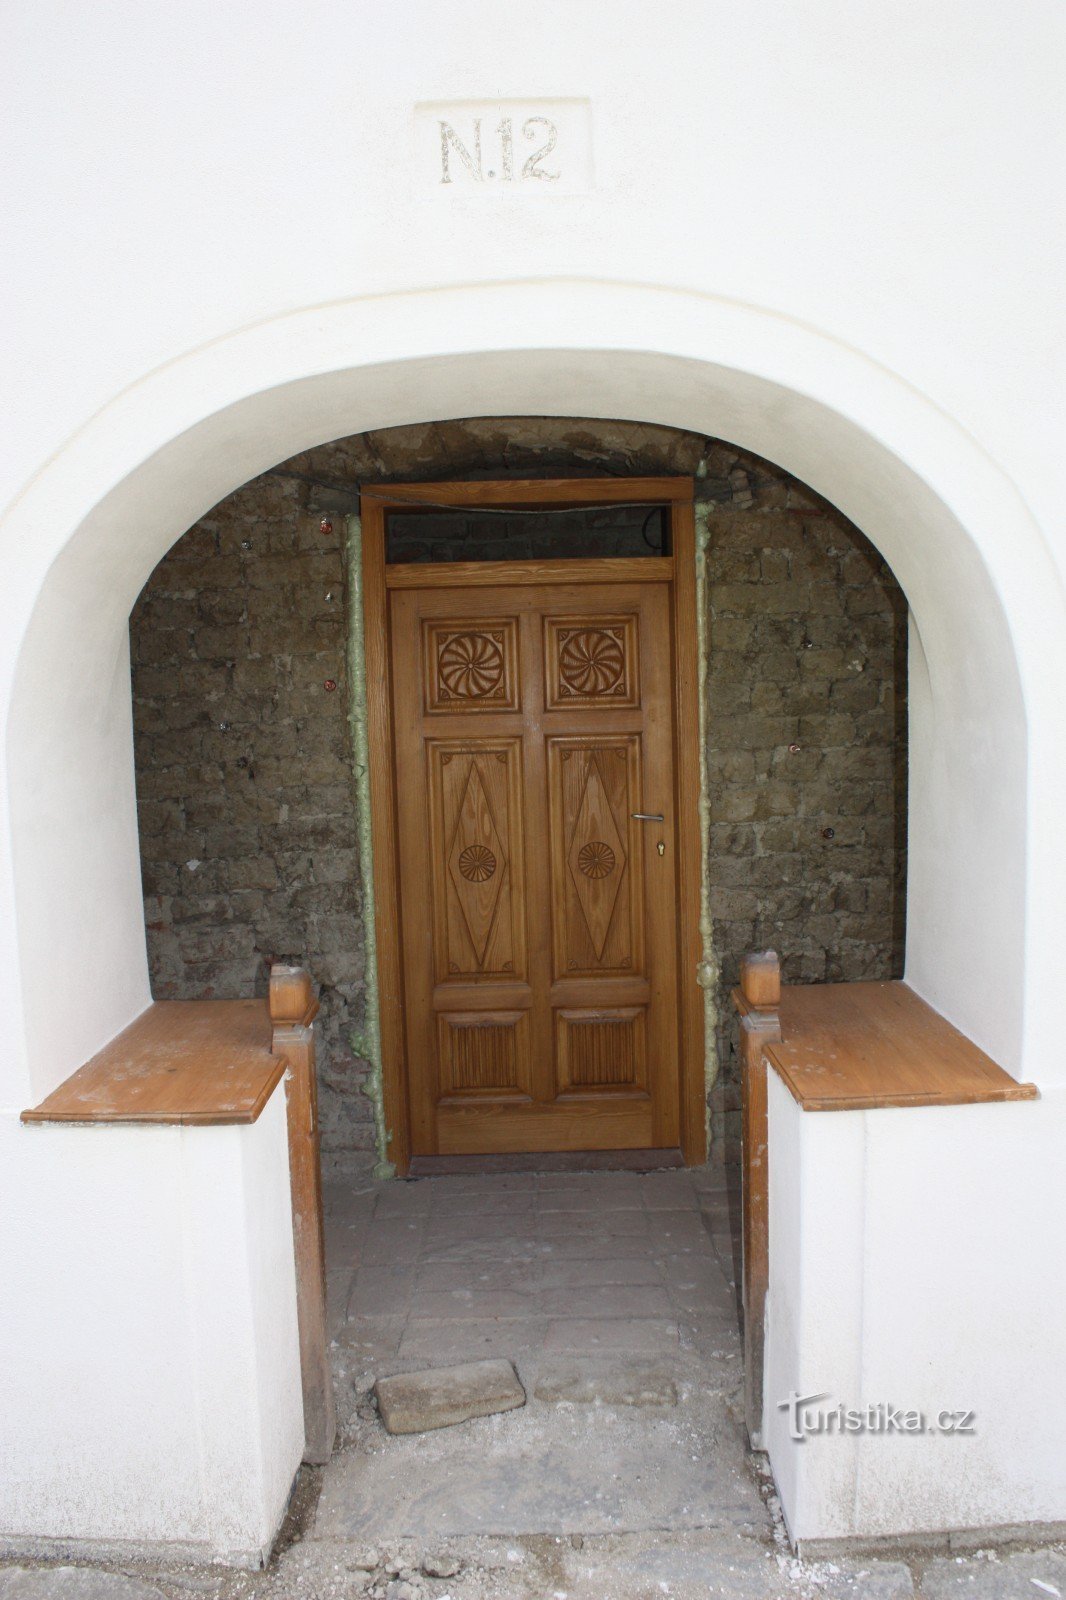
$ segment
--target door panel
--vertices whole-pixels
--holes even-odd
[[[443,1012],[438,1014],[438,1104],[476,1099],[532,1099],[528,1029],[529,1013],[522,1011],[509,1012]]]
[[[618,1010],[603,1009],[571,1010],[561,1008],[556,1011],[556,1098],[579,1095],[627,1092],[646,1095],[648,1090],[644,1006]]]
[[[615,708],[639,705],[638,623],[635,615],[601,616],[592,615],[582,617],[552,616],[545,617],[545,663],[547,683],[546,709],[566,711],[580,706]]]
[[[479,713],[521,709],[517,656],[517,619],[510,617],[478,619],[428,621],[424,625],[423,649],[425,706],[427,713],[460,711]]]
[[[435,939],[435,976],[438,984],[470,978],[525,977],[524,853],[522,843],[521,741],[517,739],[426,741],[430,803],[430,853]]]
[[[398,586],[391,591],[389,613],[403,972],[413,1151],[424,1155],[672,1147],[679,1141],[674,732],[670,581],[630,583],[596,580],[597,563],[588,562],[579,583],[546,583],[509,565],[501,587]],[[636,821],[634,812],[661,813],[663,821]]]
[[[640,825],[630,815],[641,807],[640,734],[619,737],[568,737],[547,739],[550,804],[554,977],[642,973],[644,917]]]

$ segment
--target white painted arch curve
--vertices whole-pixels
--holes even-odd
[[[495,286],[365,299],[301,311],[230,335],[148,375],[94,416],[25,490],[1,534],[12,583],[2,683],[7,709],[1,949],[9,1048],[0,1103],[13,1109],[43,1095],[148,1003],[134,792],[126,639],[128,610],[164,551],[213,503],[278,460],[331,437],[393,425],[468,415],[549,414],[631,418],[689,428],[724,437],[782,465],[843,509],[885,554],[909,597],[921,645],[912,651],[912,771],[908,978],[1012,1071],[1046,1078],[1055,1019],[1043,962],[1053,960],[1049,907],[1062,899],[1053,835],[1062,759],[1055,750],[1055,681],[1066,682],[1063,596],[1039,529],[990,454],[900,379],[831,339],[763,311],[670,291],[568,281]],[[1036,874],[1043,893],[1026,896]]]

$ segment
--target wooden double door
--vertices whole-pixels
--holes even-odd
[[[476,586],[417,585],[417,568],[389,593],[389,636],[403,990],[412,1155],[439,1155],[670,1148],[679,1145],[678,880],[671,582],[617,580],[623,561],[581,562],[581,581],[543,581],[543,570],[508,562],[496,587],[490,564],[480,564]]]

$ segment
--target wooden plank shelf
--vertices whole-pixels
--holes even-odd
[[[285,1072],[286,1061],[273,1053],[271,1020],[265,1000],[158,1001],[38,1105],[21,1113],[23,1123],[228,1125],[255,1123]]]
[[[1035,1084],[1018,1082],[902,981],[782,986],[779,1006],[780,1040],[764,1044],[765,1054],[801,1107],[808,1111],[858,1110],[1032,1100],[1038,1097]]]

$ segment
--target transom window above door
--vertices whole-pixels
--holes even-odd
[[[431,564],[458,561],[496,561],[657,557],[671,555],[670,519],[665,506],[623,505],[494,508],[470,506],[393,509],[386,514],[386,563],[391,564]]]

